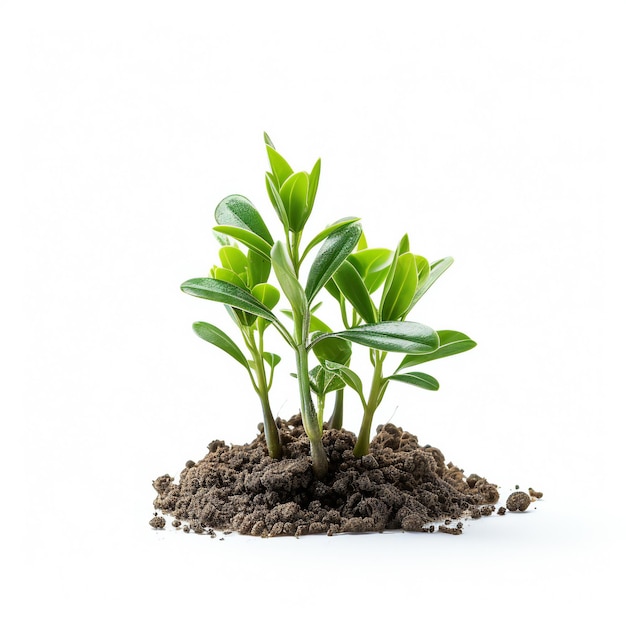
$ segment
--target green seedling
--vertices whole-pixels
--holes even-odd
[[[324,478],[328,469],[328,460],[322,442],[322,418],[325,396],[342,384],[348,384],[349,374],[340,369],[332,371],[329,362],[349,372],[346,343],[357,343],[376,351],[401,353],[415,356],[435,351],[439,346],[439,336],[431,328],[401,319],[377,319],[361,317],[365,322],[334,333],[313,315],[319,295],[350,256],[360,240],[362,231],[358,218],[346,217],[331,224],[313,237],[301,251],[303,232],[314,206],[321,169],[321,160],[317,161],[310,172],[295,172],[283,156],[278,153],[269,137],[264,135],[271,169],[266,175],[267,191],[284,233],[284,241],[274,240],[259,212],[250,201],[242,196],[229,196],[220,203],[215,212],[217,233],[243,244],[248,250],[246,272],[241,271],[240,256],[232,252],[234,260],[227,258],[229,265],[207,278],[194,278],[182,284],[182,290],[194,296],[226,304],[244,329],[253,328],[246,344],[252,354],[262,354],[258,324],[273,326],[294,353],[302,419],[310,444],[313,470],[317,478]],[[293,327],[289,330],[272,311],[273,298],[266,301],[256,288],[260,284],[266,285],[268,262],[273,270],[281,290],[289,304],[288,315]],[[302,261],[319,246],[304,281],[301,276]],[[311,354],[322,360],[323,368],[309,367]],[[312,392],[317,394],[319,413],[312,401]],[[225,343],[221,336],[222,350]]]
[[[433,283],[449,268],[453,261],[450,256],[430,265],[424,257],[413,254],[410,250],[408,236],[404,235],[395,252],[383,248],[369,249],[363,236],[357,251],[350,255],[337,270],[327,288],[339,303],[344,324],[348,329],[364,321],[370,324],[381,324],[404,320]],[[370,360],[373,367],[373,373],[369,392],[366,396],[360,377],[344,363],[333,362],[331,358],[324,362],[326,368],[340,376],[344,382],[358,394],[363,408],[363,418],[354,452],[355,456],[362,456],[368,452],[374,414],[382,401],[390,381],[398,381],[428,390],[438,390],[439,382],[431,375],[418,371],[403,371],[409,368],[434,360],[467,351],[477,344],[461,332],[444,330],[437,332],[438,344],[432,351],[419,354],[407,354],[393,373],[386,377],[383,372],[383,364],[389,353],[385,348],[370,348]],[[371,295],[382,287],[377,307]],[[348,302],[352,307],[351,316],[348,308]]]

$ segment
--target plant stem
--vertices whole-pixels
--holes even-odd
[[[341,389],[336,392],[335,401],[333,412],[329,421],[329,427],[332,429],[338,429],[342,428],[343,422],[343,409],[344,393],[344,389]]]
[[[322,444],[322,431],[316,413],[311,394],[309,377],[308,372],[308,352],[304,341],[296,337],[297,348],[296,353],[296,359],[297,375],[301,405],[301,415],[305,431],[310,441],[310,447],[314,474],[318,479],[322,479],[326,476],[328,469],[328,461],[327,456]]]
[[[386,354],[376,351],[374,354],[374,372],[369,396],[365,407],[362,421],[356,445],[353,452],[355,457],[361,457],[369,453],[369,448],[373,416],[381,400],[381,391],[383,391],[385,381],[382,372],[382,365]]]

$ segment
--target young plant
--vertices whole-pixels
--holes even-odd
[[[227,305],[227,309],[234,323],[238,326],[247,350],[252,358],[248,359],[237,344],[221,329],[207,322],[194,322],[193,329],[199,337],[221,349],[232,357],[246,369],[253,387],[259,398],[262,409],[265,436],[269,455],[273,458],[281,458],[281,447],[278,431],[270,405],[269,394],[273,381],[275,368],[281,360],[280,356],[264,350],[264,334],[269,324],[268,320],[245,309]],[[210,278],[233,286],[249,295],[271,311],[280,300],[280,293],[276,288],[267,282],[272,266],[263,256],[250,249],[247,254],[224,238],[224,244],[219,251],[221,266],[214,266],[210,273]],[[218,211],[229,210],[220,203]],[[193,292],[184,287],[183,291]],[[264,234],[269,237],[269,231]]]
[[[362,234],[358,218],[350,217],[336,221],[312,238],[301,252],[303,231],[312,211],[318,187],[321,165],[319,159],[310,172],[295,172],[283,156],[278,153],[269,137],[265,134],[266,145],[271,171],[266,173],[266,184],[269,197],[283,228],[285,240],[275,242],[256,208],[244,196],[229,196],[218,205],[215,215],[218,225],[214,230],[245,245],[254,257],[270,262],[282,291],[290,305],[289,316],[293,324],[291,333],[263,301],[245,285],[239,284],[230,273],[186,281],[181,287],[186,293],[225,304],[243,315],[250,314],[272,324],[294,353],[302,419],[310,443],[313,471],[319,479],[327,474],[328,461],[322,442],[322,421],[313,404],[309,359],[311,351],[326,354],[339,346],[336,339],[357,343],[376,350],[393,351],[416,355],[435,351],[440,343],[435,331],[422,325],[402,320],[383,321],[365,324],[334,333],[326,328],[317,333],[312,325],[316,298],[353,251]],[[318,402],[333,387],[323,374],[324,380],[314,377],[314,388],[318,393]],[[304,282],[300,275],[303,262],[309,253],[321,243]]]
[[[360,244],[359,250],[349,256],[336,272],[327,287],[340,304],[344,325],[348,328],[359,323],[363,320],[368,323],[383,323],[393,321],[404,321],[409,313],[434,282],[449,268],[453,261],[450,256],[429,265],[425,258],[410,252],[408,235],[404,235],[395,251],[382,248],[368,250],[364,237]],[[403,370],[426,362],[467,351],[477,345],[469,337],[457,331],[437,331],[439,340],[438,345],[433,351],[419,354],[407,354],[391,376],[383,375],[383,364],[389,353],[384,349],[369,349],[373,371],[369,394],[365,396],[362,382],[358,375],[346,365],[328,360],[324,364],[330,371],[338,374],[359,396],[363,409],[363,416],[354,454],[358,457],[368,453],[373,417],[384,396],[389,382],[398,381],[429,390],[438,390],[439,382],[428,374],[416,371],[403,372]],[[383,286],[378,306],[374,302],[371,295]],[[346,305],[348,301],[352,307],[351,321]]]

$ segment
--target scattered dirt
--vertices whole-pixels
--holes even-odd
[[[463,471],[451,463],[446,463],[441,450],[430,446],[420,446],[415,436],[391,424],[379,427],[371,445],[371,453],[357,460],[351,453],[357,437],[345,429],[324,431],[323,442],[329,457],[329,474],[323,482],[314,479],[309,454],[309,444],[300,419],[297,415],[289,421],[277,420],[284,449],[284,459],[276,460],[269,458],[262,432],[251,444],[228,446],[222,441],[215,441],[208,445],[209,453],[199,462],[188,461],[181,472],[178,484],[167,474],[156,479],[152,484],[158,494],[153,506],[159,511],[186,522],[182,531],[215,535],[215,530],[230,531],[259,536],[301,535],[319,533],[331,535],[342,532],[381,532],[386,529],[434,532],[433,522],[492,514],[499,497],[497,487],[475,473],[466,478]],[[460,534],[461,527],[440,526],[439,531]]]
[[[527,493],[520,491],[516,491],[509,496],[506,502],[506,508],[510,511],[525,511],[531,503],[531,498]]]
[[[540,499],[543,497],[543,492],[537,491],[536,492],[533,488],[529,488],[528,492],[531,497],[531,498]]]

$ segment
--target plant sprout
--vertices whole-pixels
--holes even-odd
[[[360,243],[359,250],[349,256],[335,273],[327,288],[340,304],[343,323],[348,328],[359,324],[362,320],[371,324],[405,320],[413,308],[434,282],[449,268],[453,261],[450,256],[430,265],[425,258],[410,252],[408,235],[404,235],[394,252],[383,248],[369,250],[364,237]],[[365,395],[362,382],[358,375],[345,364],[326,360],[324,366],[339,375],[345,383],[357,393],[363,408],[363,416],[354,454],[358,457],[368,453],[373,417],[383,398],[390,381],[399,381],[429,390],[438,390],[439,382],[428,374],[416,371],[403,372],[403,370],[430,361],[466,351],[477,344],[464,334],[457,331],[438,331],[439,344],[433,351],[419,354],[407,354],[391,376],[383,376],[383,364],[389,353],[384,349],[369,349],[373,371],[369,394]],[[383,286],[378,306],[374,302],[371,295]],[[346,301],[352,305],[351,321],[347,310]]]
[[[263,350],[263,330],[271,324],[291,349],[294,355],[302,421],[309,440],[314,475],[321,480],[328,472],[328,460],[322,442],[324,400],[327,393],[339,389],[341,383],[355,387],[349,367],[350,343],[365,345],[377,354],[396,352],[414,356],[435,352],[439,347],[439,335],[429,327],[405,320],[395,303],[385,305],[385,316],[359,314],[358,322],[335,333],[314,316],[318,296],[327,285],[346,285],[342,276],[333,284],[337,270],[349,273],[349,259],[361,239],[362,231],[358,218],[346,217],[334,222],[313,237],[301,251],[304,230],[314,206],[321,169],[321,160],[317,161],[310,172],[296,172],[276,149],[266,133],[265,140],[271,170],[266,173],[266,186],[270,201],[282,225],[284,240],[274,240],[259,212],[250,201],[242,196],[227,196],[215,210],[216,232],[246,246],[247,256],[234,246],[223,247],[220,255],[222,266],[213,270],[211,276],[187,280],[180,288],[188,294],[228,305],[243,334],[245,343],[253,358],[248,364],[255,389],[261,398],[266,422],[275,422],[264,402],[270,384],[266,382],[264,361],[273,369],[277,362],[276,355],[266,356]],[[290,331],[271,310],[277,301],[275,289],[267,283],[270,266],[289,305],[288,314],[292,326]],[[240,353],[212,328],[204,337],[241,362]],[[305,280],[301,275],[302,262],[319,245]],[[402,290],[401,282],[391,279],[389,302]],[[310,369],[311,352],[321,363]],[[312,400],[312,392],[317,394],[319,412]],[[352,303],[353,291],[345,297]],[[266,427],[266,435],[272,428]]]

